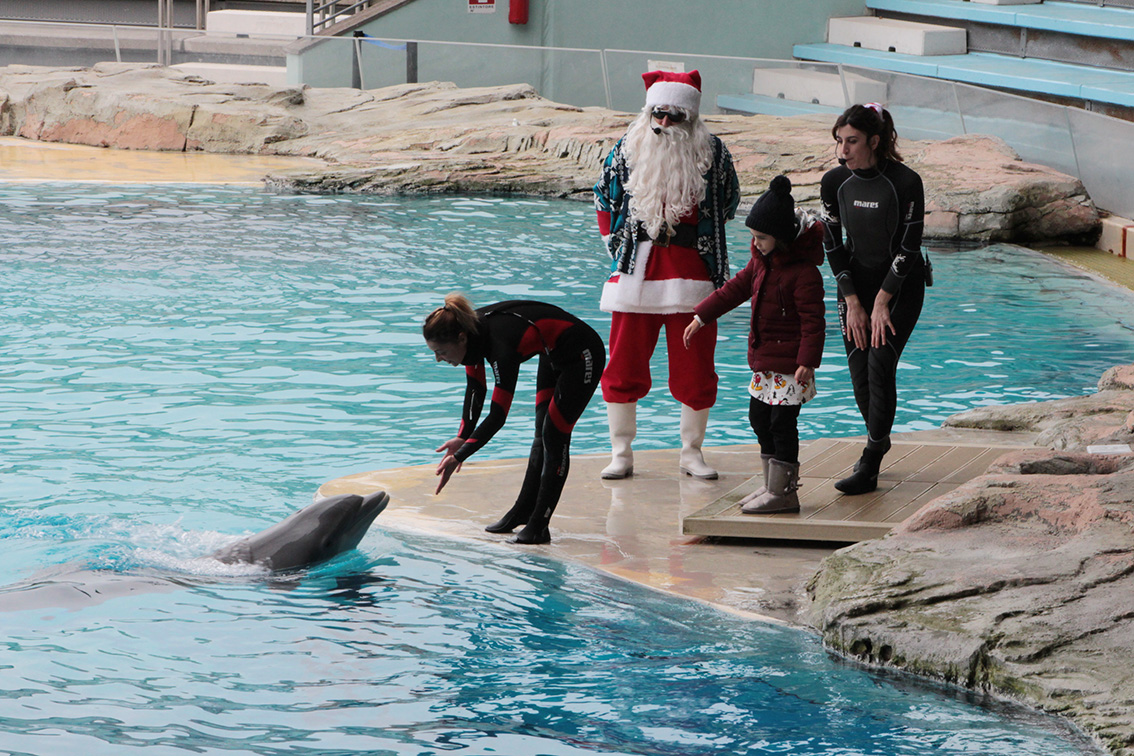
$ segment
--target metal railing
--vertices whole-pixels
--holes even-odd
[[[344,20],[349,16],[366,9],[375,4],[376,0],[358,0],[352,3],[339,0],[330,0],[326,2],[319,0],[306,0],[306,32],[308,36],[313,36]]]

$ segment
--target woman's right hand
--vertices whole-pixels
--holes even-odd
[[[847,310],[845,319],[846,323],[844,337],[860,349],[865,349],[870,346],[870,340],[871,332],[869,315],[863,307],[857,296],[845,296]]]

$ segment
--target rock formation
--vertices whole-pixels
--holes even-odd
[[[950,419],[947,424],[971,427],[1041,430],[1050,448],[1008,453],[991,466],[987,473],[935,500],[886,537],[845,548],[827,558],[807,588],[812,601],[807,617],[831,647],[869,663],[895,666],[969,687],[1011,696],[1067,716],[1097,737],[1115,754],[1134,755],[1134,670],[1129,649],[1134,646],[1134,453],[1087,454],[1086,444],[1127,445],[1134,443],[1134,364],[1111,369],[1103,376],[1096,395],[1052,402],[975,410]]]
[[[267,177],[268,184],[278,189],[310,192],[441,193],[513,193],[589,200],[601,161],[633,116],[598,108],[580,108],[544,100],[526,83],[469,90],[438,82],[402,85],[367,91],[348,89],[276,88],[260,84],[218,84],[172,69],[143,64],[104,63],[88,68],[0,67],[0,135],[119,148],[292,155],[323,158],[325,170]],[[1001,140],[970,135],[936,143],[901,142],[907,162],[924,176],[927,193],[926,237],[983,241],[1086,240],[1099,232],[1099,215],[1079,180],[1042,166],[1022,162]],[[829,119],[758,116],[706,116],[709,128],[722,137],[733,154],[747,202],[764,191],[774,174],[789,174],[799,202],[815,204],[822,172],[835,165]]]

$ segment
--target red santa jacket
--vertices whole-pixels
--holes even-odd
[[[770,371],[791,375],[800,365],[814,368],[820,365],[825,336],[824,291],[819,266],[823,261],[823,224],[815,219],[803,229],[786,252],[778,248],[766,257],[757,251],[753,242],[750,260],[744,269],[696,306],[695,313],[707,324],[751,298],[751,321],[749,335],[748,361],[753,372]]]

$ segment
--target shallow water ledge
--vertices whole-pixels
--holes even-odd
[[[526,83],[464,90],[440,81],[370,90],[271,87],[263,84],[221,84],[152,64],[101,63],[91,68],[55,68],[14,65],[0,68],[0,136],[108,147],[183,152],[301,156],[325,161],[320,167],[273,172],[264,179],[276,189],[312,192],[366,192],[386,194],[499,193],[589,199],[601,162],[632,116],[600,108],[580,108],[545,100]],[[1022,162],[1001,140],[972,134],[939,142],[900,142],[906,161],[924,177],[927,199],[926,238],[1016,242],[1093,241],[1100,228],[1099,214],[1079,180],[1040,165]],[[816,203],[820,176],[835,164],[828,119],[722,115],[705,119],[732,152],[744,192],[750,199],[762,192],[775,174],[785,173],[793,180],[797,202]]]

